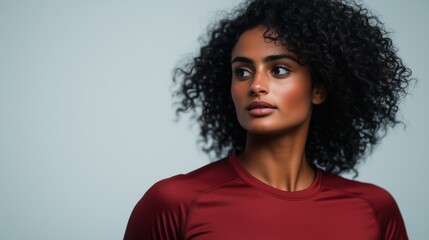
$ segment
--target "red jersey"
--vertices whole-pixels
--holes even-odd
[[[391,195],[383,189],[373,185],[350,180],[318,170],[316,178],[310,187],[302,191],[290,192],[280,190],[267,185],[248,173],[234,155],[228,157],[184,175],[180,175],[160,181],[150,188],[133,210],[125,234],[124,240],[162,240],[166,239],[189,240],[239,240],[244,239],[248,240],[307,239],[347,240],[356,239],[360,240],[391,239],[397,240],[408,239],[403,220],[397,205]]]

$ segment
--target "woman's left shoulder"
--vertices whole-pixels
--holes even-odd
[[[365,202],[372,210],[381,231],[382,239],[408,239],[403,219],[397,203],[391,194],[385,189],[374,184],[347,179],[343,177],[329,173],[323,173],[322,183],[326,189],[330,189],[344,196],[347,195],[352,198],[358,199]]]
[[[378,209],[383,208],[397,207],[394,199],[392,195],[385,189],[372,183],[368,183],[355,180],[348,179],[341,176],[336,175],[329,173],[323,173],[323,182],[322,184],[326,187],[332,188],[347,194],[360,198],[365,201],[372,205]]]

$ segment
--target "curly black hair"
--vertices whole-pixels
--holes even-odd
[[[310,66],[313,86],[323,85],[327,92],[327,98],[321,105],[314,105],[305,149],[305,153],[311,164],[320,169],[337,174],[352,170],[357,174],[355,165],[367,155],[386,133],[387,129],[399,123],[396,116],[400,100],[407,94],[406,90],[411,80],[411,70],[402,63],[382,22],[362,5],[352,1],[334,0],[251,0],[240,5],[210,29],[206,42],[201,48],[198,55],[174,71],[173,80],[177,88],[174,93],[178,106],[175,112],[179,115],[192,110],[194,118],[200,124],[200,134],[203,150],[215,157],[244,149],[246,136],[246,132],[238,123],[230,91],[232,73],[230,61],[232,49],[243,32],[261,25],[267,27],[264,37],[280,43]]]

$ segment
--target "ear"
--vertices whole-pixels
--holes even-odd
[[[326,89],[324,86],[320,85],[319,86],[315,86],[312,91],[312,102],[314,105],[318,105],[322,103],[323,103],[327,96]]]

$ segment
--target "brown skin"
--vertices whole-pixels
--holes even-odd
[[[305,154],[305,146],[313,105],[322,103],[325,99],[325,91],[321,88],[312,87],[309,66],[298,63],[296,55],[290,52],[278,43],[265,39],[263,35],[266,29],[263,25],[242,33],[231,54],[231,65],[233,73],[231,87],[231,93],[240,125],[247,130],[247,137],[244,151],[238,157],[243,165],[254,177],[275,188],[286,191],[299,191],[308,188],[313,182],[315,178],[315,169],[307,162]],[[266,108],[260,108],[249,110],[249,104],[262,101],[273,106]]]

